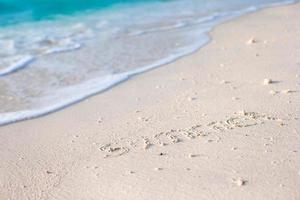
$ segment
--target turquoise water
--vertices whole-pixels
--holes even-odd
[[[280,0],[0,0],[0,125],[7,124],[48,114],[66,107],[109,88],[143,72],[166,64],[196,51],[211,40],[208,35],[210,30],[219,24],[235,18],[247,13],[256,11],[262,8],[297,2],[293,0],[288,1]]]
[[[97,10],[106,9],[116,5],[129,4],[134,5],[142,3],[148,3],[157,1],[159,0],[0,0],[0,25],[8,25],[30,21],[39,20],[52,19],[59,15],[69,15],[89,10]]]
[[[163,2],[165,3],[179,0],[0,0],[0,26],[4,26],[31,21],[36,21],[54,19],[58,16],[63,15],[71,15],[85,11],[102,10],[118,5],[126,5],[135,6],[139,4],[151,3],[158,2]],[[240,0],[227,0],[223,1],[219,0],[210,0],[210,5],[222,6],[226,6],[226,4],[235,5],[235,7],[243,7],[246,5],[258,5],[268,3],[281,2],[277,0],[248,0],[244,1]],[[202,0],[198,0],[198,4],[203,4],[205,8],[208,1]],[[190,4],[189,0],[186,0],[185,3]]]

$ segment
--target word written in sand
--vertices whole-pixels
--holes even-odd
[[[228,117],[227,119],[219,121],[211,121],[205,125],[197,124],[193,126],[187,128],[181,129],[173,129],[156,134],[148,138],[143,136],[136,138],[122,138],[114,140],[113,142],[102,145],[99,149],[104,155],[103,157],[106,158],[118,157],[128,153],[131,151],[143,150],[147,150],[153,147],[157,148],[168,145],[172,145],[183,142],[186,140],[197,139],[195,138],[205,137],[212,133],[216,133],[221,132],[228,131],[239,128],[246,128],[248,127],[262,125],[266,122],[271,121],[275,121],[282,124],[282,120],[277,118],[254,112],[239,111],[235,113],[232,117]],[[192,154],[188,156],[191,158],[198,156],[193,154]],[[160,153],[161,157],[166,154]],[[208,140],[209,142],[213,140]]]

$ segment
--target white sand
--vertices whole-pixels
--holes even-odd
[[[218,27],[212,32],[213,41],[197,53],[169,65],[136,77],[108,91],[62,111],[37,119],[19,123],[0,128],[0,199],[12,199],[23,200],[28,199],[113,200],[148,200],[173,199],[196,200],[203,199],[300,200],[300,194],[300,92],[299,88],[300,84],[300,4],[290,6],[273,8],[246,16]],[[273,83],[266,85],[262,84],[266,78],[271,79]]]

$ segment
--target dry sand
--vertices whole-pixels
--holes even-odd
[[[300,200],[300,90],[300,4],[289,6],[272,8],[240,18],[217,27],[212,33],[213,41],[198,52],[166,66],[136,77],[108,91],[62,111],[37,119],[6,126],[0,128],[0,200],[12,199],[23,200],[27,199],[86,200],[135,200],[169,200],[179,199],[190,200],[231,199]]]

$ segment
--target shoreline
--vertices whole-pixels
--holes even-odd
[[[266,9],[245,15],[220,25],[211,31],[212,41],[195,53],[167,65],[136,76],[110,90],[85,100],[78,104],[47,116],[0,127],[0,177],[1,199],[177,199],[296,199],[300,197],[300,161],[297,149],[300,143],[299,134],[299,74],[299,62],[300,52],[298,48],[300,29],[297,25],[298,13],[300,3],[291,5]],[[263,84],[264,79],[271,79],[274,81],[268,85]]]
[[[39,106],[33,107],[30,109],[26,109],[26,106],[20,110],[11,112],[7,112],[0,114],[0,127],[8,125],[22,121],[35,119],[41,117],[43,117],[56,112],[61,111],[66,108],[77,104],[84,100],[100,94],[123,83],[129,79],[136,76],[177,61],[182,58],[197,53],[200,49],[209,44],[212,39],[210,36],[211,31],[218,26],[246,15],[266,9],[281,6],[294,4],[297,2],[289,1],[278,3],[271,3],[268,5],[260,5],[256,7],[248,7],[240,10],[228,12],[220,13],[218,18],[223,15],[220,19],[204,22],[203,21],[202,27],[206,24],[209,28],[204,31],[202,30],[195,44],[188,47],[184,50],[170,55],[147,65],[118,74],[107,74],[100,78],[95,78],[87,80],[76,85],[71,85],[68,87],[58,89],[58,96],[62,96],[60,100],[56,99],[58,103],[52,104],[51,101],[47,100],[49,97],[51,100],[51,95],[55,95],[55,92],[48,96],[44,96],[44,101],[49,103],[38,103],[38,99],[43,97],[36,97],[37,99],[36,105],[40,104]],[[24,60],[25,67],[23,64],[18,64],[14,67],[11,67],[2,71],[4,76],[8,74],[13,73],[20,68],[26,68],[28,63],[32,62],[37,59],[33,57],[29,57]],[[61,59],[59,54],[55,55],[51,55],[60,52],[65,52],[66,50],[62,49],[60,50],[47,53],[46,54],[53,56],[54,60]],[[12,103],[12,101],[8,102],[0,102],[2,105],[11,104],[11,109],[22,105],[22,101],[19,101],[20,105]],[[68,92],[73,95],[65,97],[61,94]],[[85,53],[81,52],[77,52],[74,56],[78,56]],[[96,49],[90,49],[90,51],[99,51]],[[32,101],[27,98],[28,103]],[[77,44],[80,46],[83,44],[79,43]],[[37,66],[34,63],[32,67]],[[70,49],[71,53],[74,49]],[[65,59],[68,58],[67,54]],[[210,20],[211,16],[208,17]]]

